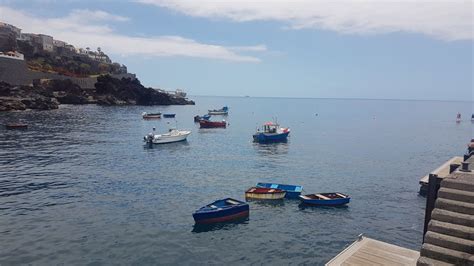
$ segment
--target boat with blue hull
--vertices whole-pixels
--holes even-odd
[[[163,114],[163,117],[166,118],[175,118],[175,115],[177,114]]]
[[[323,206],[340,206],[345,205],[349,203],[351,198],[348,195],[340,193],[335,192],[331,193],[321,193],[317,194],[301,195],[299,197],[303,203],[310,205]]]
[[[281,184],[273,183],[258,183],[257,182],[256,187],[263,188],[267,188],[278,189],[282,190],[286,192],[285,198],[292,199],[297,199],[301,194],[303,187],[298,185]]]
[[[253,136],[254,141],[260,143],[266,143],[283,142],[287,141],[287,138],[290,132],[290,128],[282,128],[278,123],[268,122],[263,125],[262,129],[258,129],[256,133]]]
[[[218,200],[197,210],[197,211],[192,214],[196,224],[208,224],[224,222],[233,221],[240,219],[245,218],[249,216],[249,205],[246,203],[235,199],[229,198],[225,198],[227,199]]]

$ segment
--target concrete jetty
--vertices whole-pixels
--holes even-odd
[[[460,165],[463,160],[463,157],[457,156],[455,156],[450,159],[436,169],[429,173],[435,175],[436,175],[440,178],[444,178],[448,176],[450,173],[450,168],[452,164],[459,165]],[[428,174],[423,177],[419,180],[420,188],[419,193],[422,195],[426,195],[428,187],[429,178],[429,174]]]
[[[420,252],[407,249],[361,236],[358,240],[345,249],[325,265],[416,265],[420,266],[431,265],[474,265],[474,140],[472,140],[467,154],[463,157],[453,157],[420,181],[424,191],[427,195],[425,215],[425,222],[423,242]]]
[[[326,264],[327,266],[344,265],[350,266],[351,265],[416,265],[418,259],[420,254],[416,251],[390,244],[384,242],[361,236],[360,236],[358,240],[353,243]]]
[[[439,190],[435,194],[435,199],[434,208],[431,213],[423,243],[420,253],[420,257],[418,261],[418,265],[474,265],[474,155],[464,160],[459,168],[442,179]]]

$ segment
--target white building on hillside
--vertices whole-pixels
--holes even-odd
[[[48,35],[40,34],[38,36],[41,42],[42,47],[44,51],[53,52],[53,37]]]
[[[58,40],[54,40],[53,38],[53,46],[56,47],[64,47],[68,44],[66,42]]]
[[[11,51],[9,52],[4,52],[6,53],[0,52],[0,58],[4,58],[20,60],[24,60],[24,55],[20,53],[15,51],[16,52]]]

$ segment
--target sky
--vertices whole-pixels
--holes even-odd
[[[410,99],[435,100],[473,100],[473,77],[474,1],[420,1],[306,0],[283,1],[279,0],[231,0],[227,1],[209,0],[117,0],[0,0],[0,21],[12,24],[27,32],[47,34],[78,47],[100,48],[115,61],[125,64],[130,72],[135,73],[145,86],[173,89],[180,88],[193,95],[320,98]]]

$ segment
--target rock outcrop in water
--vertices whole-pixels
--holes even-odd
[[[118,79],[108,76],[101,76],[95,85],[96,89],[92,90],[83,89],[69,80],[50,80],[39,85],[29,86],[13,86],[4,82],[0,82],[0,111],[4,111],[34,109],[43,110],[57,109],[59,104],[90,104],[113,105],[182,105],[193,104],[195,103],[184,98],[174,97],[166,93],[160,92],[151,88],[146,88],[136,79]]]
[[[195,103],[184,98],[174,97],[166,93],[160,92],[151,88],[147,88],[142,85],[138,79],[121,78],[121,80],[107,76],[100,76],[95,84],[96,90],[95,98],[99,104],[108,105],[184,105],[193,104]]]
[[[24,110],[29,109],[35,109],[44,110],[57,109],[60,103],[50,94],[42,89],[43,88],[24,86],[12,86],[9,84],[4,82],[0,82],[0,111]]]
[[[46,94],[53,95],[57,99],[59,103],[64,104],[87,104],[96,103],[92,95],[78,85],[74,83],[71,80],[68,79],[64,80],[50,80],[46,82],[41,85]]]

